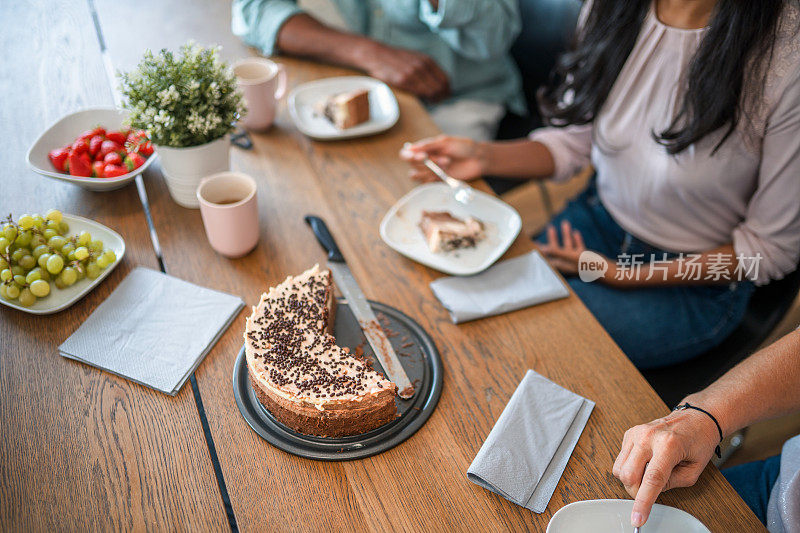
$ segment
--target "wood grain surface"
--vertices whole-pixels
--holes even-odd
[[[91,218],[119,232],[127,243],[126,256],[109,277],[77,304],[55,315],[35,316],[0,305],[0,531],[190,529],[225,530],[227,523],[191,389],[187,386],[173,398],[88,366],[60,357],[57,348],[136,266],[158,268],[135,185],[114,192],[96,193],[38,175],[26,167],[25,153],[44,129],[63,115],[87,106],[113,104],[89,10],[84,0],[52,2],[17,1],[0,3],[0,16],[5,24],[0,36],[4,58],[0,66],[0,122],[6,130],[0,145],[0,215],[40,212],[53,208]]]
[[[401,111],[400,123],[387,133],[355,141],[324,143],[310,141],[297,132],[284,107],[273,130],[253,137],[254,151],[231,150],[232,167],[252,175],[259,182],[260,242],[251,254],[235,261],[219,256],[208,246],[198,211],[181,208],[171,200],[156,168],[146,176],[146,186],[167,272],[189,281],[242,296],[252,306],[264,289],[318,262],[324,265],[324,255],[301,217],[311,212],[325,218],[367,296],[394,306],[416,319],[434,338],[445,362],[445,382],[441,401],[428,423],[412,438],[386,453],[367,459],[341,463],[322,463],[299,458],[270,447],[245,424],[235,404],[231,385],[233,364],[241,344],[246,312],[240,315],[197,371],[197,378],[238,526],[243,530],[323,530],[352,531],[375,530],[543,530],[553,513],[567,503],[583,499],[627,497],[609,471],[625,428],[666,413],[666,407],[574,295],[564,300],[458,326],[453,325],[427,285],[440,274],[396,254],[379,240],[378,223],[388,208],[414,185],[406,179],[406,167],[396,156],[402,143],[438,132],[417,100],[396,90]],[[548,507],[538,516],[470,483],[465,471],[528,367],[598,403]],[[228,2],[176,0],[166,5],[149,0],[130,6],[99,0],[96,7],[112,61],[117,68],[131,68],[145,48],[175,47],[186,40],[224,43],[223,56],[230,58],[251,54],[230,35]],[[764,529],[714,467],[710,467],[694,488],[670,491],[659,501],[691,512],[716,532]],[[278,59],[287,66],[291,86],[310,79],[343,74],[343,70],[295,60]],[[147,18],[135,40],[122,38],[135,10]],[[531,244],[521,236],[505,257],[530,251]],[[149,16],[151,6],[161,18]]]

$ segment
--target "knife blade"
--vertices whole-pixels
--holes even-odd
[[[349,268],[326,224],[320,217],[309,215],[304,218],[309,225],[318,241],[328,253],[328,264],[336,284],[346,299],[366,338],[380,362],[389,379],[398,386],[398,396],[405,399],[413,397],[415,391],[398,358],[396,353],[367,300]]]

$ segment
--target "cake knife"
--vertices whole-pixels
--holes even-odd
[[[398,358],[395,351],[362,291],[356,281],[326,224],[321,218],[311,215],[307,215],[304,220],[311,228],[318,241],[328,253],[328,266],[331,271],[335,282],[346,299],[364,334],[390,380],[398,386],[398,396],[405,399],[413,397],[415,391]]]

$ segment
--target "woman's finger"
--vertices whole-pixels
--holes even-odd
[[[558,235],[556,229],[554,225],[550,224],[547,228],[547,243],[551,248],[559,248],[559,242]]]
[[[573,250],[574,246],[571,223],[567,220],[563,220],[561,225],[563,246],[567,249]]]
[[[574,244],[577,249],[584,250],[586,249],[586,247],[583,240],[582,234],[577,230],[573,230],[573,232],[572,232]]]

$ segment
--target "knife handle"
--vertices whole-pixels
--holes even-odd
[[[314,215],[307,215],[305,218],[306,223],[310,226],[314,234],[318,241],[328,254],[328,260],[332,262],[343,263],[345,262],[344,258],[337,245],[326,224],[321,218]]]

